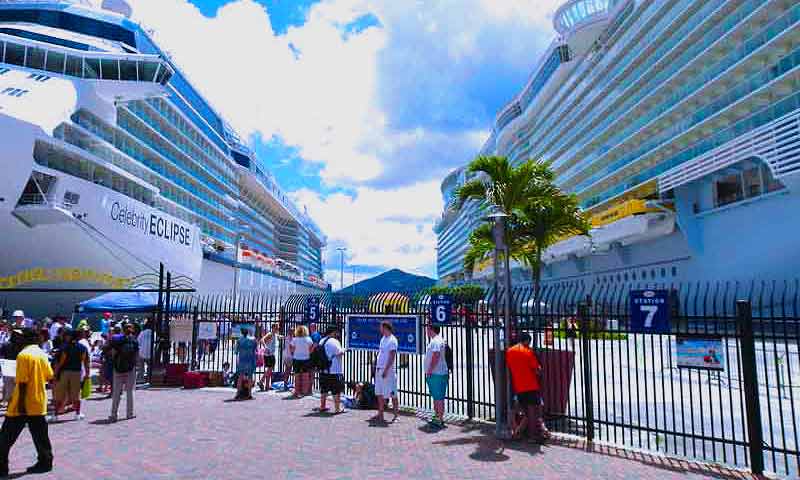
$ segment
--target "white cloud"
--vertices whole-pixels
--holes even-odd
[[[156,31],[155,37],[223,116],[244,136],[278,137],[286,144],[297,148],[299,157],[322,166],[320,176],[328,186],[346,186],[356,192],[355,198],[340,193],[327,196],[305,190],[294,193],[300,204],[306,204],[333,244],[345,244],[350,250],[350,261],[365,266],[385,266],[432,274],[435,261],[435,237],[429,220],[417,224],[387,220],[409,215],[428,220],[442,211],[438,182],[448,170],[469,160],[486,136],[495,113],[482,96],[510,89],[507,101],[522,84],[502,85],[495,71],[512,72],[523,80],[553,35],[550,25],[553,11],[562,0],[323,0],[309,8],[307,22],[276,36],[267,10],[254,0],[236,0],[221,7],[214,18],[208,18],[186,0],[131,0],[135,17]],[[369,12],[376,16],[382,25],[345,36],[342,28]],[[336,258],[329,258],[329,266],[338,265]]]

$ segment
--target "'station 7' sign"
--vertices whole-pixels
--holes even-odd
[[[670,328],[671,314],[670,296],[668,290],[634,290],[630,292],[630,325],[629,330],[634,333],[669,334],[671,330]]]

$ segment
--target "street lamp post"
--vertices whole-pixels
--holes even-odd
[[[344,275],[343,277],[344,265],[344,252],[348,249],[345,247],[338,247],[337,249],[340,253],[340,291],[343,290],[343,281]]]
[[[511,310],[511,283],[509,267],[510,265],[508,247],[505,241],[505,223],[508,215],[504,213],[496,213],[489,216],[493,221],[493,230],[495,247],[494,258],[494,303],[495,321],[494,336],[495,358],[495,403],[496,437],[500,439],[511,439],[511,431],[508,423],[511,418],[510,407],[510,388],[505,361],[505,353],[507,342],[510,338]],[[500,314],[499,296],[501,280],[499,276],[501,255],[505,266],[503,286],[505,291],[502,324]]]

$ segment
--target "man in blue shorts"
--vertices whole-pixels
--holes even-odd
[[[446,345],[444,340],[440,334],[440,327],[437,325],[429,325],[427,328],[427,335],[430,340],[426,350],[425,361],[426,383],[433,399],[435,416],[430,423],[433,427],[440,428],[444,428],[444,405],[449,379],[449,371],[445,356],[446,349]]]

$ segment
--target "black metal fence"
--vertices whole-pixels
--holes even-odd
[[[536,301],[532,287],[510,291],[514,313],[512,323],[514,330],[531,332],[544,370],[542,378],[548,424],[552,429],[594,440],[676,456],[796,476],[800,471],[797,412],[800,381],[798,282],[737,284],[733,282],[671,285],[639,284],[585,286],[573,284],[544,287]],[[236,303],[230,297],[180,298],[181,313],[171,315],[173,328],[183,329],[182,340],[174,342],[171,357],[194,369],[220,371],[225,361],[235,368],[234,324],[254,323],[260,336],[273,324],[279,324],[281,334],[305,321],[306,295],[279,299],[243,292]],[[454,352],[455,366],[451,375],[447,399],[448,414],[491,420],[495,418],[493,373],[494,335],[498,325],[492,307],[496,299],[501,306],[506,292],[490,292],[482,299],[455,298],[452,322],[441,331]],[[320,331],[331,325],[343,327],[347,314],[418,314],[423,327],[430,322],[429,298],[423,291],[356,296],[333,294],[320,296]],[[640,333],[631,329],[629,294],[632,289],[667,289],[671,291],[672,322],[669,333]],[[398,375],[400,402],[407,407],[432,409],[432,403],[426,390],[422,356],[400,355]],[[677,342],[710,339],[717,341],[720,369],[679,368]],[[347,381],[371,381],[375,353],[350,350],[343,361]],[[201,338],[212,329],[216,338]],[[278,353],[278,371],[283,360]]]

